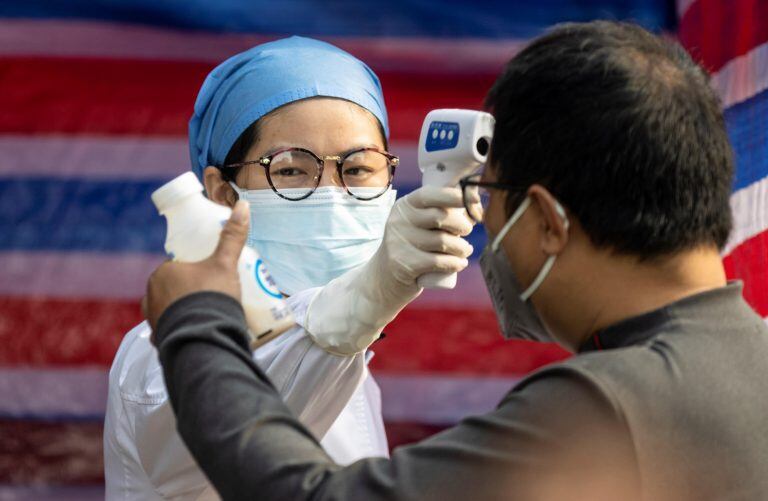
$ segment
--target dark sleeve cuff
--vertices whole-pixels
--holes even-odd
[[[248,343],[247,326],[243,309],[240,303],[235,298],[219,292],[207,291],[202,291],[185,296],[177,300],[168,307],[159,318],[155,331],[156,344],[158,348],[162,343],[174,330],[182,322],[191,320],[204,322],[212,317],[220,318],[224,317],[233,324],[242,335],[240,339],[233,339],[248,350]]]

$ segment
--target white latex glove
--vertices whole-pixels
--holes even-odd
[[[321,288],[309,304],[306,319],[306,329],[316,343],[331,353],[349,355],[362,351],[378,338],[382,330],[403,308],[423,291],[415,282],[420,275],[433,272],[450,273],[459,272],[466,267],[473,248],[463,237],[471,232],[473,224],[463,208],[461,188],[424,186],[397,200],[387,221],[381,245],[368,263],[349,271]]]

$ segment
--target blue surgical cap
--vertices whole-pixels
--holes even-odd
[[[328,43],[301,37],[290,37],[254,47],[230,58],[215,68],[206,78],[199,92],[194,108],[194,114],[189,123],[189,139],[192,170],[202,179],[202,171],[207,165],[221,166],[234,142],[251,124],[270,112],[286,104],[303,99],[318,96],[341,98],[357,104],[369,111],[377,118],[388,137],[389,133],[386,109],[379,79],[367,65],[348,53]]]

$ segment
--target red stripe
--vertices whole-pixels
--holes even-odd
[[[0,115],[0,133],[130,134],[135,135],[186,136],[188,122],[199,86],[214,64],[185,61],[120,60],[89,58],[0,57],[0,95],[4,96],[3,111]],[[441,107],[481,108],[484,95],[495,79],[495,74],[435,76],[383,71],[380,75],[389,109],[393,139],[417,140],[424,115],[430,110]]]
[[[124,334],[141,320],[140,306],[137,302],[36,299],[32,298],[7,298],[0,298],[0,365],[31,365],[35,366],[68,365],[96,365],[109,366]]]
[[[556,345],[516,340],[506,341],[502,338],[494,312],[487,310],[458,310],[407,308],[385,330],[386,338],[372,346],[376,354],[371,364],[374,369],[396,372],[430,372],[523,375],[543,365],[568,357],[568,353]]]
[[[744,281],[744,297],[757,312],[761,316],[768,317],[768,230],[746,241],[734,249],[724,260],[724,265],[729,279],[739,279]]]
[[[0,484],[95,484],[103,482],[103,460],[102,441],[103,427],[101,422],[37,422],[10,420],[0,420]],[[435,426],[412,422],[386,422],[385,426],[390,448],[422,440],[444,429],[444,426]]]
[[[211,68],[211,64],[194,62],[172,63],[164,61],[125,61],[98,59],[52,58],[1,58],[0,63],[0,92],[4,97],[4,111],[0,116],[0,131],[15,133],[85,133],[110,134],[184,135],[198,88]]]
[[[568,355],[556,346],[520,341],[503,342],[492,311],[423,309],[408,308],[386,329],[387,337],[374,345],[376,353],[372,365],[375,370],[402,372],[433,372],[483,374],[524,374],[544,364],[561,359]],[[124,334],[142,319],[138,303],[131,301],[86,301],[13,298],[0,298],[0,365],[66,366],[93,365],[109,366]]]
[[[66,423],[32,422],[9,420],[0,420],[0,483],[27,484],[70,484],[99,483],[103,482],[103,469],[102,424],[90,422]]]
[[[762,44],[768,42],[768,2],[764,0],[697,0],[686,12],[680,22],[679,35],[681,41],[691,54],[711,72],[719,71],[728,61],[745,54]]]
[[[385,422],[385,428],[390,451],[396,447],[417,442],[427,438],[447,428],[446,426],[440,426],[411,422]]]

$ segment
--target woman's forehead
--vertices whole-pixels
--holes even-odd
[[[357,104],[342,99],[330,98],[314,98],[295,102],[280,108],[261,119],[259,125],[259,136],[255,148],[259,150],[272,149],[279,146],[298,146],[310,149],[315,148],[337,150],[347,149],[352,146],[369,146],[384,147],[384,140],[381,127],[374,115]]]
[[[372,113],[361,106],[345,99],[329,97],[315,97],[292,102],[282,106],[265,115],[261,120],[264,124],[272,122],[280,122],[292,119],[308,120],[325,120],[339,118],[356,121],[377,123],[378,121]]]

